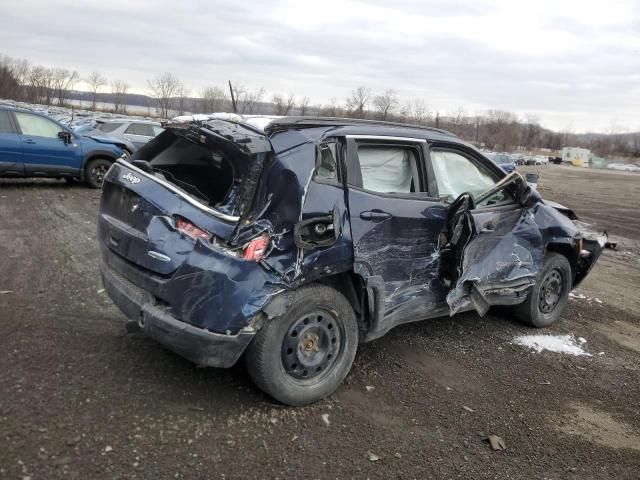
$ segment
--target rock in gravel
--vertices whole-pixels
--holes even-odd
[[[367,454],[368,460],[372,462],[375,462],[380,460],[380,457],[374,453],[370,451],[368,451]]]
[[[366,391],[369,392],[375,389],[375,387],[373,386],[367,386],[369,385],[365,386]]]
[[[326,426],[328,426],[330,425],[329,416],[328,414],[323,414],[321,415],[323,422],[324,422]]]
[[[107,446],[104,448],[104,452],[107,453],[112,451],[114,449],[110,446]]]
[[[502,438],[496,435],[490,435],[487,439],[492,449],[492,450],[497,451],[506,449],[506,444]]]

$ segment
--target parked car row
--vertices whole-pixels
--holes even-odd
[[[128,157],[157,135],[163,131],[159,123],[140,120],[115,119],[111,120],[99,120],[80,126],[74,130],[56,120],[41,113],[26,109],[0,105],[0,177],[36,177],[63,178],[69,181],[84,181],[91,187],[99,188],[108,169],[115,160],[122,156]]]
[[[549,162],[549,157],[542,155],[526,155],[518,153],[511,153],[503,152],[499,153],[495,152],[484,152],[486,156],[492,160],[504,170],[508,173],[515,170],[515,166],[528,165],[547,165]]]

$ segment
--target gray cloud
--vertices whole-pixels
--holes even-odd
[[[420,96],[435,110],[448,111],[462,107],[471,114],[490,108],[507,109],[521,115],[536,114],[546,126],[558,129],[570,127],[577,131],[608,129],[613,124],[640,129],[640,7],[632,0],[595,5],[577,0],[559,2],[544,0],[527,3],[499,0],[450,2],[409,0],[360,2],[354,1],[293,2],[266,0],[258,4],[226,0],[173,2],[141,1],[1,0],[0,53],[28,59],[36,63],[77,69],[83,76],[96,69],[112,79],[126,79],[134,91],[145,92],[146,80],[170,70],[195,91],[206,85],[223,85],[228,78],[252,88],[263,86],[268,92],[307,95],[320,104],[334,97],[342,101],[356,85],[366,85],[377,91],[393,88],[406,100]]]

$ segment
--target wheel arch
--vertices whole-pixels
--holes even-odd
[[[365,280],[359,275],[353,271],[345,271],[310,281],[296,287],[299,288],[307,285],[316,284],[324,285],[332,288],[343,295],[348,301],[355,313],[361,335],[361,337],[369,331],[370,327],[370,322],[367,305],[367,292]],[[290,294],[294,289],[283,292],[271,298],[269,302],[262,307],[262,311],[268,319],[281,315],[288,307],[290,303]]]
[[[113,164],[118,159],[108,152],[94,151],[85,157],[81,170],[81,179],[83,182],[86,178],[86,168],[89,163],[94,160],[101,159],[109,161]]]
[[[578,266],[578,253],[573,246],[566,242],[554,242],[547,244],[546,252],[551,252],[560,254],[567,258],[568,261],[571,268],[572,278],[572,284],[574,283],[576,278]]]

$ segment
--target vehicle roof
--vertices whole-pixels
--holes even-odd
[[[268,133],[291,129],[296,129],[322,127],[355,127],[351,130],[357,130],[364,134],[384,134],[422,138],[429,138],[446,136],[452,139],[459,139],[454,134],[445,130],[436,128],[410,124],[375,120],[332,117],[318,117],[290,116],[276,119],[269,123],[264,130]]]
[[[143,120],[124,118],[97,118],[94,120],[98,123],[140,123],[149,124],[153,125],[160,126],[159,122],[148,120]]]
[[[0,104],[0,110],[16,111],[19,112],[30,113],[48,117],[48,115],[43,112],[22,107],[19,107],[11,105]]]

